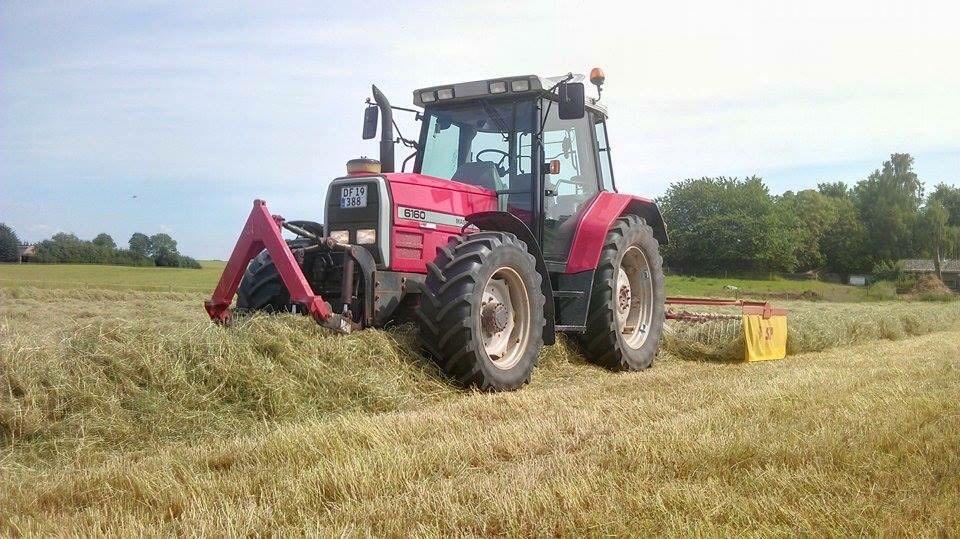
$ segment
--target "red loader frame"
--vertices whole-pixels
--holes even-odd
[[[281,231],[284,219],[280,216],[270,214],[264,201],[259,199],[254,201],[252,210],[211,299],[205,302],[204,306],[211,319],[218,324],[229,324],[233,318],[229,307],[238,288],[248,263],[264,249],[268,251],[278,270],[285,286],[290,294],[291,302],[304,308],[317,322],[326,327],[346,332],[350,330],[352,325],[348,321],[332,311],[331,306],[319,295],[315,294],[303,274],[295,257],[283,238]]]

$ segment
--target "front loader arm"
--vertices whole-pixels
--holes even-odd
[[[348,320],[333,312],[330,305],[319,295],[315,294],[302,272],[295,257],[283,238],[281,233],[282,217],[270,215],[264,200],[254,200],[252,209],[211,299],[205,302],[204,306],[211,319],[215,322],[223,324],[229,323],[231,319],[230,307],[249,261],[264,249],[269,252],[290,295],[291,302],[301,306],[320,324],[340,331],[349,332],[352,326]]]

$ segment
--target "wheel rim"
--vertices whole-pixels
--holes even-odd
[[[495,271],[484,286],[480,309],[480,331],[485,352],[495,367],[505,370],[510,369],[518,363],[527,347],[527,342],[529,338],[531,313],[529,300],[525,284],[517,271],[508,267],[501,267]]]
[[[618,271],[614,293],[614,299],[617,325],[625,343],[632,348],[639,348],[645,343],[650,332],[654,307],[654,298],[652,276],[649,262],[642,250],[632,245],[624,254]]]

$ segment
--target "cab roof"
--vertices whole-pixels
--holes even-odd
[[[586,78],[581,74],[569,74],[560,76],[546,77],[535,75],[526,75],[499,77],[474,81],[434,86],[418,89],[413,92],[413,103],[420,107],[429,107],[441,105],[464,103],[484,97],[492,97],[497,98],[538,94],[543,95],[555,95],[548,94],[549,90],[566,78],[572,76],[568,82],[581,82]],[[591,97],[585,97],[585,103],[586,107],[607,117],[606,107],[598,103]],[[452,96],[440,99],[438,92],[442,90],[452,90]],[[490,88],[506,88],[502,91],[495,92]],[[425,96],[432,97],[433,101],[423,101]],[[444,92],[446,96],[451,92]]]

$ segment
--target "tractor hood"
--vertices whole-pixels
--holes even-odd
[[[414,173],[388,173],[383,175],[388,184],[393,206],[392,216],[396,223],[418,221],[425,226],[446,225],[459,228],[464,223],[463,218],[473,213],[497,209],[497,196],[494,191],[463,183]]]
[[[453,191],[496,199],[496,193],[491,190],[486,189],[472,185],[459,182],[416,173],[388,173],[384,175],[392,186],[401,184],[415,186],[422,188],[424,192],[434,189]]]

